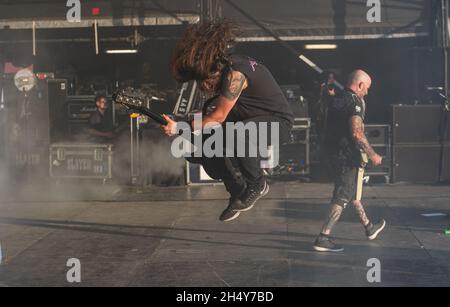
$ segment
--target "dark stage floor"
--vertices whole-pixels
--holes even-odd
[[[0,204],[0,241],[3,253],[3,262],[0,266],[0,286],[72,286],[66,279],[68,258],[78,258],[81,262],[81,282],[80,286],[238,286],[450,286],[450,235],[445,235],[444,230],[450,227],[450,186],[402,185],[366,186],[365,201],[369,215],[375,219],[383,217],[387,220],[388,226],[377,241],[368,241],[352,208],[348,208],[334,233],[338,243],[343,244],[346,251],[335,254],[320,254],[312,250],[312,244],[325,216],[332,187],[328,184],[280,182],[271,185],[271,192],[250,211],[229,223],[219,222],[218,217],[226,205],[226,196],[222,186],[209,186],[137,189],[107,186],[96,189],[81,186],[57,185],[49,191],[26,191],[17,199],[3,200]],[[367,260],[375,257],[381,262],[381,283],[367,282]],[[425,217],[420,214],[442,213],[446,216]]]

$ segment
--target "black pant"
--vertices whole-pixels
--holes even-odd
[[[362,187],[363,173],[359,172],[364,169],[360,162],[355,159],[347,158],[349,159],[337,158],[335,156],[330,159],[334,184],[334,188],[332,200],[332,203],[345,207],[349,203],[355,200],[360,200],[358,196],[358,191],[362,192]]]
[[[201,164],[209,176],[214,179],[223,181],[227,190],[233,197],[237,196],[249,185],[255,185],[261,183],[264,177],[264,173],[260,163],[262,157],[250,157],[247,155],[244,157],[237,157],[236,152],[236,141],[234,145],[235,153],[234,157],[213,157],[187,158],[188,162]],[[268,137],[267,144],[270,145],[271,127],[270,123],[279,123],[279,145],[286,143],[289,139],[292,126],[290,122],[275,116],[266,115],[268,116],[260,116],[248,119],[242,122],[245,124],[252,122],[256,123],[259,136],[259,123],[268,122]],[[246,153],[248,153],[251,146],[256,146],[256,141],[251,139],[246,133],[245,140],[245,144],[248,145]],[[259,152],[256,147],[256,151],[259,156]],[[226,145],[225,140],[223,145]]]

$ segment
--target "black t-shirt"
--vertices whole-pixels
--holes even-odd
[[[352,136],[351,125],[351,117],[356,116],[360,116],[364,121],[365,113],[365,102],[361,99],[350,89],[345,89],[341,97],[336,97],[331,100],[328,109],[326,136],[326,143],[328,152],[333,161],[336,161],[349,166],[359,166],[361,155],[359,146],[357,145]]]
[[[294,117],[291,109],[284,95],[276,81],[268,69],[263,65],[250,57],[239,55],[233,55],[231,58],[231,69],[240,72],[246,76],[248,87],[243,90],[236,104],[231,111],[226,121],[242,121],[253,117],[265,115],[272,115],[286,120],[292,124]]]
[[[108,110],[103,115],[97,108],[96,110],[91,116],[89,120],[89,124],[90,128],[94,129],[101,132],[110,132],[114,131],[114,127],[111,114]]]

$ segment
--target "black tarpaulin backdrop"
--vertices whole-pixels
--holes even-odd
[[[234,4],[279,35],[288,39],[322,39],[345,38],[375,38],[381,35],[400,34],[417,35],[427,35],[430,31],[434,20],[432,6],[437,4],[437,0],[380,0],[381,6],[381,23],[369,23],[366,18],[369,9],[367,0],[283,0],[279,1],[271,0],[231,0]],[[101,11],[101,17],[108,18],[147,17],[168,17],[177,14],[200,14],[200,0],[164,0],[120,1],[116,0],[108,1],[82,1],[82,18],[91,19],[91,8],[99,7]],[[16,1],[0,1],[0,21],[46,20],[53,19],[64,21],[67,12],[66,1],[42,1],[38,0],[32,1],[16,0]],[[246,17],[236,10],[227,0],[222,0],[222,15],[235,20],[241,25],[244,32],[244,37],[264,39],[268,35]]]
[[[366,0],[356,0],[352,1],[340,0],[293,0],[273,1],[269,0],[245,1],[231,1],[261,23],[274,31],[277,35],[285,37],[305,37],[305,39],[361,38],[374,38],[373,35],[406,34],[417,34],[421,35],[428,34],[431,27],[433,0],[380,0],[381,15],[381,22],[369,23],[367,19],[367,13],[370,9]],[[224,1],[223,9],[224,16],[236,18],[246,31],[244,36],[253,37],[268,36],[227,2]]]

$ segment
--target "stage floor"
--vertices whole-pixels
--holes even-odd
[[[329,184],[286,182],[272,183],[270,193],[251,210],[232,222],[222,223],[217,219],[227,202],[223,186],[215,186],[140,188],[99,187],[93,190],[86,187],[62,185],[33,197],[24,192],[20,198],[3,200],[0,204],[0,240],[4,260],[0,267],[0,286],[211,286],[226,287],[256,286],[450,286],[450,235],[445,235],[444,230],[450,228],[450,186],[402,185],[366,186],[364,199],[369,216],[375,220],[383,216],[387,222],[387,228],[376,241],[368,241],[353,209],[349,206],[333,232],[337,242],[345,246],[343,253],[324,254],[313,251],[312,245],[325,217],[332,188]],[[81,284],[69,284],[65,276],[69,268],[65,265],[70,257],[81,261]],[[381,283],[369,283],[367,261],[371,258],[379,258],[381,266]],[[442,213],[446,216],[423,217],[428,213]]]

